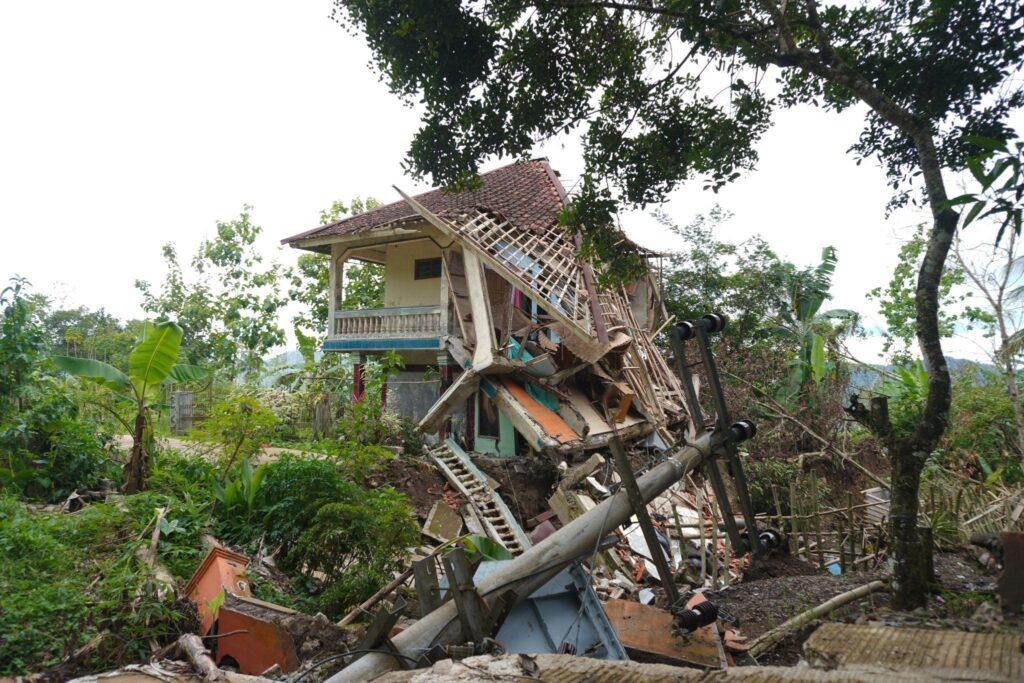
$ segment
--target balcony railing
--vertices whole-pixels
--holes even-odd
[[[441,334],[441,306],[419,306],[343,311],[336,311],[332,331],[324,345],[325,350],[378,350],[401,349],[439,349]]]

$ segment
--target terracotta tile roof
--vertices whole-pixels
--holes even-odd
[[[498,212],[520,229],[542,232],[556,225],[558,212],[565,202],[565,190],[544,158],[505,166],[480,175],[485,184],[477,191],[447,194],[438,188],[414,197],[435,214],[475,208],[485,208]],[[308,239],[356,234],[408,219],[417,218],[417,214],[402,200],[284,239],[282,243],[287,244]]]

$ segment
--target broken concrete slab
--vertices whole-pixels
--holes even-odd
[[[584,462],[567,471],[559,484],[559,488],[566,489],[570,489],[576,486],[604,465],[606,459],[600,455],[595,453]]]
[[[422,533],[430,538],[442,543],[450,541],[460,536],[463,525],[463,519],[459,513],[448,505],[442,500],[436,500],[422,529]]]
[[[957,631],[833,623],[826,623],[817,629],[804,645],[804,654],[811,666],[845,671],[867,670],[911,673],[928,677],[932,680],[961,681],[980,681],[1007,683],[1024,680],[1024,656],[1021,649],[1024,644],[1024,636],[1010,633],[973,633]]]

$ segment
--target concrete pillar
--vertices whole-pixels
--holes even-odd
[[[452,381],[452,368],[449,362],[449,356],[446,351],[438,354],[437,359],[440,377],[438,396],[442,396],[451,385]],[[438,436],[440,440],[446,439],[451,429],[451,419],[449,418],[441,422],[438,431]]]

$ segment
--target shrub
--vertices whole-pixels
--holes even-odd
[[[276,421],[270,431],[273,439],[290,441],[297,439],[300,422],[306,410],[305,399],[302,395],[279,388],[259,388],[246,392],[273,414]]]
[[[54,378],[36,373],[23,394],[28,400],[24,409],[0,419],[0,489],[15,490],[25,497],[51,502],[59,502],[77,489],[98,488],[117,484],[121,479],[120,465],[107,457],[106,448],[109,438],[92,420],[79,420],[75,394],[63,383]]]
[[[64,499],[75,490],[108,488],[114,486],[123,479],[121,465],[109,458],[107,451],[110,439],[109,434],[99,432],[97,425],[89,421],[68,421],[56,428],[51,436],[51,449],[47,456],[47,466],[52,492],[50,499],[54,501]]]
[[[252,396],[237,395],[213,404],[210,415],[194,433],[200,439],[220,445],[223,468],[219,477],[222,482],[234,465],[241,460],[248,460],[257,454],[262,443],[271,439],[277,420],[273,413]]]
[[[390,572],[404,560],[406,549],[418,540],[418,527],[406,497],[386,486],[369,492],[346,478],[344,464],[332,459],[307,459],[287,457],[268,465],[262,488],[260,505],[266,511],[263,521],[267,541],[278,547],[279,565],[287,571],[298,572],[309,578],[314,590],[313,576],[320,580],[321,608],[331,615],[338,614],[346,607],[367,597],[389,579]]]
[[[185,501],[160,494],[145,494],[125,498],[119,504],[93,503],[73,516],[47,513],[32,514],[21,502],[0,495],[0,643],[0,677],[50,669],[52,679],[71,679],[75,673],[113,668],[127,662],[147,659],[151,642],[166,643],[195,627],[186,615],[178,611],[170,597],[159,598],[152,589],[152,573],[135,555],[136,548],[150,541],[144,531],[153,518],[154,507],[169,505],[172,512],[166,523],[172,528],[161,536],[158,556],[179,578],[198,564],[198,536],[204,517]],[[93,646],[76,659],[61,662],[88,642]]]
[[[962,375],[955,381],[948,428],[940,445],[943,464],[982,478],[1003,478],[1011,484],[1020,482],[1024,477],[1021,468],[1021,456],[1017,453],[1015,424],[1012,406],[1004,385],[989,377],[980,381]]]

